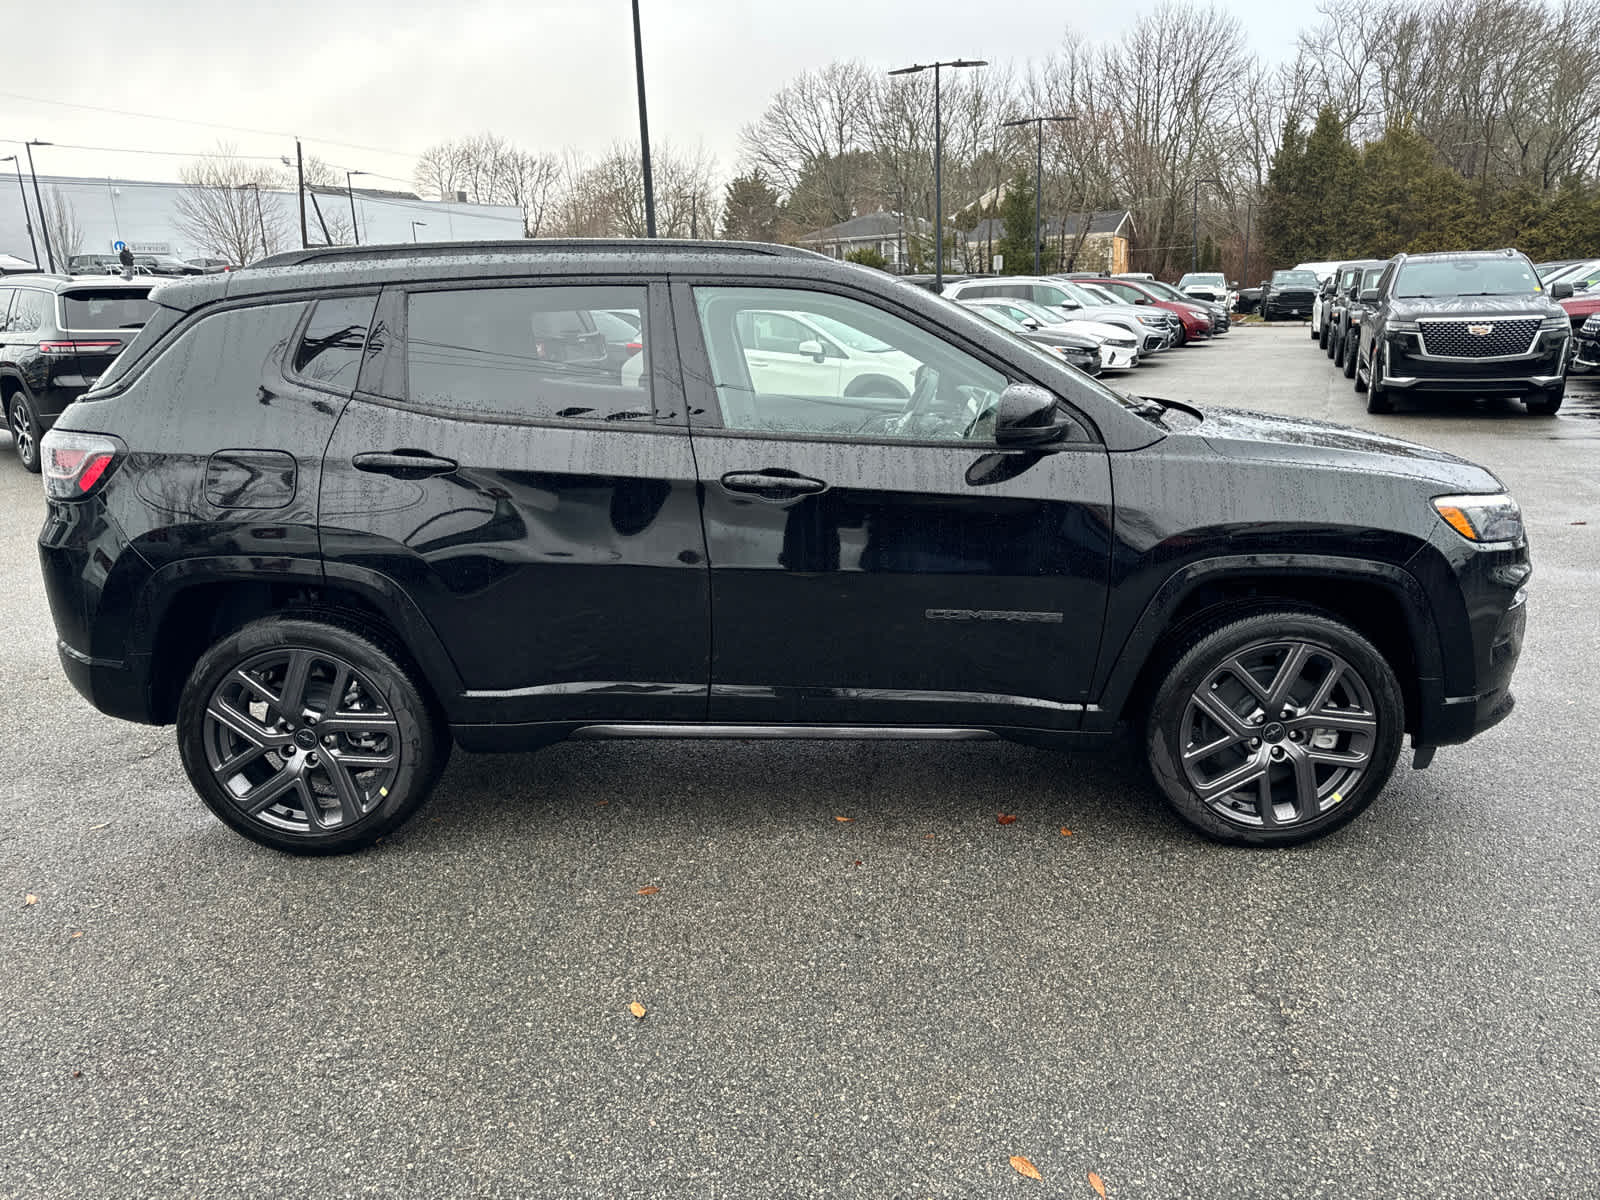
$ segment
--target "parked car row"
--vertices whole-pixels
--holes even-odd
[[[1600,362],[1589,320],[1600,311],[1600,297],[1575,300],[1571,282],[1546,285],[1525,255],[1509,250],[1399,255],[1387,260],[1357,260],[1338,265],[1318,294],[1310,323],[1310,335],[1366,398],[1369,413],[1391,413],[1399,396],[1431,392],[1522,398],[1529,414],[1552,415],[1562,406],[1568,366],[1577,345],[1584,366]]]
[[[247,838],[298,854],[355,850],[388,835],[423,804],[452,749],[526,751],[569,737],[996,737],[1077,750],[1134,730],[1175,813],[1223,840],[1281,846],[1338,829],[1382,792],[1409,734],[1416,766],[1506,717],[1525,621],[1529,553],[1515,502],[1486,469],[1354,429],[1120,394],[979,314],[1045,304],[1077,346],[1089,321],[1165,345],[1186,323],[1157,302],[1120,304],[1102,281],[988,280],[1029,293],[934,298],[874,271],[791,248],[735,242],[519,242],[300,250],[226,275],[165,281],[145,299],[138,282],[29,276],[30,345],[133,340],[103,371],[79,360],[80,395],[42,439],[46,509],[38,548],[64,674],[91,703],[112,717],[175,726],[183,769],[211,812]]]

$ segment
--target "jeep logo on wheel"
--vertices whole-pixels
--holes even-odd
[[[1469,325],[1467,328],[1469,333],[1475,336],[1484,337],[1490,335],[1494,329],[1494,325],[1490,324],[1482,325]]]

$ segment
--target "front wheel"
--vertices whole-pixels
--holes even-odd
[[[1173,808],[1187,823],[1219,840],[1256,845],[1288,845],[1317,838],[1350,821],[1377,796],[1393,771],[1403,737],[1404,709],[1399,684],[1387,661],[1367,639],[1337,620],[1313,613],[1281,611],[1256,614],[1201,631],[1181,650],[1157,691],[1147,718],[1146,737],[1153,777]]]
[[[366,637],[344,627],[310,619],[271,617],[247,625],[219,641],[197,662],[182,692],[177,717],[178,744],[185,769],[199,796],[217,817],[247,838],[297,855],[341,853],[363,848],[397,828],[423,804],[444,764],[449,746],[418,685],[388,653]]]
[[[1371,414],[1388,414],[1394,412],[1393,394],[1384,382],[1385,375],[1384,364],[1386,357],[1375,345],[1372,361],[1369,370],[1369,377],[1367,393],[1367,411]]]
[[[1555,415],[1561,407],[1564,399],[1565,378],[1560,383],[1527,396],[1524,401],[1527,412],[1531,415]]]

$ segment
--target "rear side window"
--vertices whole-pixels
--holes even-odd
[[[80,288],[62,294],[62,306],[65,329],[75,331],[100,331],[141,329],[158,306],[148,298],[148,289],[128,288]]]
[[[27,289],[17,289],[6,331],[14,333],[29,333],[38,332],[44,327],[50,298],[47,294]]]
[[[647,320],[647,290],[644,286],[588,287],[517,286],[412,293],[408,298],[406,334],[407,394],[412,403],[485,419],[628,422],[653,420],[648,359],[651,335]],[[617,319],[600,324],[595,314],[608,313]]]
[[[373,295],[327,299],[317,302],[306,325],[292,362],[292,372],[305,380],[347,393],[355,387],[377,298]]]

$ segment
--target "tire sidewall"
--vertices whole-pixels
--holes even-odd
[[[296,618],[268,618],[246,626],[222,639],[200,658],[185,685],[177,713],[176,732],[181,759],[193,787],[210,810],[234,830],[263,845],[298,854],[338,854],[364,848],[401,825],[425,802],[443,762],[434,722],[420,689],[394,660],[368,639],[343,626]],[[204,749],[204,712],[214,690],[235,667],[265,651],[301,648],[338,655],[364,675],[380,693],[399,726],[402,764],[384,801],[349,829],[322,836],[296,834],[257,823],[235,805],[211,772]]]
[[[41,434],[38,419],[24,391],[18,390],[11,398],[6,415],[6,431],[15,438],[14,422],[19,412],[30,432],[31,457],[25,455],[20,444],[14,446],[18,459],[27,471],[38,474],[42,468]]]
[[[1339,621],[1317,613],[1275,610],[1221,623],[1195,636],[1168,670],[1151,703],[1146,719],[1145,740],[1153,778],[1170,805],[1183,820],[1207,835],[1224,842],[1260,846],[1291,845],[1319,838],[1354,819],[1382,790],[1394,770],[1404,736],[1404,701],[1393,669],[1371,642]],[[1373,698],[1379,729],[1369,769],[1339,805],[1311,822],[1274,829],[1238,825],[1219,815],[1195,795],[1182,768],[1180,739],[1183,714],[1192,693],[1219,664],[1257,644],[1288,639],[1300,640],[1339,655],[1361,676]]]

